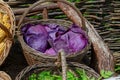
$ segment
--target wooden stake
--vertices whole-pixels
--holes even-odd
[[[91,40],[93,46],[93,50],[94,49],[97,61],[98,61],[97,64],[92,63],[95,65],[96,67],[97,65],[97,71],[100,73],[101,70],[111,71],[114,72],[114,62],[113,55],[111,54],[109,49],[107,45],[105,44],[100,36],[93,26],[85,19],[84,18],[85,22],[85,25],[88,31],[88,35],[90,40]],[[68,16],[70,16],[70,19],[75,23],[81,27],[82,24],[81,19],[78,15],[78,13],[76,13],[76,11],[72,8],[69,6],[68,8],[68,5],[64,3],[59,2],[58,5],[59,6],[61,10],[63,10],[64,13]],[[69,10],[64,10],[67,9]]]

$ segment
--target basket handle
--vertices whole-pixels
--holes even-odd
[[[12,35],[8,29],[1,23],[0,24],[0,28],[7,34],[8,38],[12,39]]]
[[[0,0],[2,3],[3,1],[4,0]]]
[[[25,10],[25,11],[21,17],[21,18],[18,23],[18,30],[20,30],[22,22],[23,22],[23,20],[27,14],[28,12],[29,14],[29,11],[38,5],[39,5],[46,2],[61,2],[66,4],[73,8],[77,13],[80,18],[81,18],[83,28],[83,30],[85,26],[85,22],[83,17],[80,11],[73,5],[69,2],[64,0],[39,0],[39,1],[35,3],[31,6]]]
[[[65,53],[63,49],[59,50],[58,54],[59,53],[56,65],[59,67],[60,66],[62,66],[62,80],[67,80],[67,74],[66,76],[67,72],[67,67],[66,60]]]

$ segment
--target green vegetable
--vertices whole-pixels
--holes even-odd
[[[67,73],[67,79],[70,80],[75,80],[75,77],[73,73],[69,71]]]
[[[120,67],[118,67],[114,69],[116,70],[114,71],[120,71]]]
[[[39,15],[33,15],[35,16],[30,16],[31,19],[41,19],[43,17]]]
[[[93,77],[89,80],[95,80],[95,78]]]
[[[66,18],[68,16],[64,15],[58,15],[60,16],[56,16],[53,18],[57,19]]]
[[[115,66],[115,70],[118,74],[120,71],[120,64],[116,64]]]
[[[113,74],[113,72],[109,71],[102,70],[100,71],[101,77],[106,78],[108,78],[112,76]]]
[[[52,74],[51,71],[43,71],[37,74],[34,73],[30,75],[28,80],[62,80],[62,76],[60,75]],[[76,71],[76,75],[77,73],[79,77],[75,77],[74,73],[71,71],[67,71],[67,80],[95,80],[95,78],[94,77],[90,78],[88,77],[85,71],[85,70],[78,69],[74,70]]]
[[[82,80],[89,80],[87,74],[86,75],[85,70],[83,70],[77,69],[76,71],[81,77],[78,79]]]
[[[34,72],[29,78],[29,80],[36,80],[37,76]]]

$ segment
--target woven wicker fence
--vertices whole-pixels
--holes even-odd
[[[116,59],[116,61],[119,65],[120,61],[120,58],[119,60],[120,54],[119,56],[120,52],[120,32],[119,34],[120,30],[120,6],[119,8],[120,4],[120,1],[118,0],[109,0],[111,1],[105,0],[106,1],[102,0],[92,0],[94,1],[89,1],[83,2],[85,1],[78,3],[76,3],[76,5],[83,14],[88,20],[88,21],[92,23],[97,31],[98,32],[109,47],[111,51],[115,57]],[[13,10],[15,14],[17,21],[15,22],[18,22],[19,18],[19,17],[23,12],[25,7],[28,7],[28,5],[26,5],[23,7],[24,6],[20,4],[26,4],[24,3],[19,3],[19,6],[17,3],[17,6],[13,6],[13,4],[11,4]],[[52,12],[52,10],[48,12],[49,19],[50,18],[55,18],[57,17],[62,18],[68,20],[63,14],[63,12],[62,11],[55,8],[54,7]],[[40,15],[39,19],[40,17],[41,19],[42,14],[39,14],[38,13],[39,8],[38,10],[36,7],[36,11],[34,8],[34,12],[32,12],[26,16],[25,20],[32,20],[30,19],[29,18],[30,15],[34,15],[35,14]],[[91,50],[89,50],[88,53],[91,53]],[[21,11],[17,11],[18,8]],[[59,16],[59,15],[63,15],[63,16]],[[42,10],[41,11],[42,13]],[[40,11],[39,12],[40,13]]]
[[[120,38],[119,40],[120,34],[119,36],[120,27],[119,29],[120,23],[120,18],[119,20],[120,14],[119,15],[120,10],[119,8],[120,2],[116,0],[115,2],[115,0],[111,1],[97,0],[99,1],[94,0],[92,1],[84,1],[79,3],[75,3],[76,7],[82,12],[84,17],[88,19],[88,21],[90,21],[93,26],[94,24],[94,26],[101,36],[105,41],[108,45],[112,52],[120,52],[119,48],[120,48],[119,44],[120,42]],[[51,8],[54,8],[52,12],[52,10],[48,12],[49,18],[58,18],[67,19],[67,18],[63,13],[61,10],[57,9],[55,9],[56,5],[53,5],[55,6]],[[16,10],[16,8],[14,9],[13,7],[13,10],[16,15],[17,18],[24,10],[24,8],[20,10]],[[36,8],[35,8],[32,13],[28,14],[30,15],[34,15],[35,14],[40,15],[39,19],[42,15],[43,14],[38,14],[38,10],[42,10],[39,8],[40,9]],[[27,17],[26,20],[28,20]],[[18,6],[20,6],[19,4]],[[27,5],[26,6],[27,8]]]

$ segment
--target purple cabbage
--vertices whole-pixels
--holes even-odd
[[[55,40],[57,36],[62,35],[65,31],[65,29],[63,27],[56,24],[49,24],[45,27],[49,35],[49,37],[50,37],[54,40]]]
[[[43,26],[39,24],[37,25],[31,26],[28,28],[26,28],[27,30],[25,34],[24,32],[24,39],[27,44],[31,47],[39,51],[44,52],[45,52],[46,49],[48,44],[47,39],[48,38],[48,34],[44,26]],[[23,29],[21,30],[25,30],[25,28]]]
[[[41,24],[33,25],[29,24],[22,28],[22,30],[23,36],[26,43],[31,47],[41,52],[42,52],[47,55],[51,55],[53,56],[57,55],[58,51],[61,49],[62,49],[68,54],[76,53],[76,52],[80,51],[86,47],[88,43],[88,39],[84,31],[79,27],[75,25],[72,25],[71,28],[66,30],[66,29],[61,26],[57,25],[58,24],[54,24],[40,25]]]
[[[69,31],[62,35],[58,38],[55,40],[53,44],[54,44],[54,48],[57,52],[61,49],[62,49],[67,53],[75,53],[82,50],[84,48],[85,48],[88,43],[87,37],[85,35],[84,31],[80,28],[76,28],[72,27]]]
[[[47,42],[47,38],[40,34],[38,35],[34,35],[29,38],[27,42],[28,45],[29,43],[29,46],[39,51],[44,52],[45,52],[46,49],[48,44]]]
[[[53,48],[50,48],[46,50],[45,53],[45,54],[54,56],[57,55],[57,54]]]
[[[34,25],[31,24],[27,24],[25,25],[21,28],[21,32],[24,34],[26,34],[27,30],[32,26]]]

